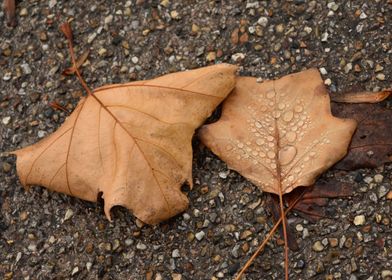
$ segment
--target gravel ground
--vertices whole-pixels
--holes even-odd
[[[203,0],[197,1],[92,1],[26,0],[17,2],[18,26],[13,29],[5,28],[5,15],[0,11],[0,151],[7,151],[34,143],[56,129],[68,114],[51,108],[49,103],[54,101],[72,111],[83,92],[75,77],[62,77],[60,72],[70,64],[65,40],[57,29],[65,19],[72,18],[77,53],[90,50],[89,60],[83,71],[88,84],[92,87],[154,77],[167,73],[223,62],[240,64],[240,74],[269,79],[313,67],[319,68],[327,85],[333,93],[349,90],[375,90],[390,87],[392,83],[392,0],[322,1],[297,0],[277,1]],[[258,246],[272,225],[264,194],[236,173],[228,170],[225,164],[195,141],[194,169],[195,188],[189,192],[190,206],[186,212],[158,226],[144,226],[124,209],[114,209],[114,223],[108,222],[103,213],[102,203],[94,204],[36,187],[26,193],[15,175],[14,157],[0,158],[0,278],[8,279],[230,279]],[[392,165],[374,170],[359,170],[346,173],[330,170],[324,177],[352,183],[356,192],[349,200],[336,199],[329,205],[335,217],[311,224],[292,213],[289,220],[296,228],[300,251],[290,253],[290,279],[392,279],[392,252],[391,201],[384,197],[391,189]],[[283,250],[276,242],[279,236],[275,235],[274,239],[249,270],[246,279],[283,279]]]

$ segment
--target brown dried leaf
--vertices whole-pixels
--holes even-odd
[[[149,224],[154,224],[169,218],[184,210],[188,204],[188,199],[181,191],[182,183],[187,182],[192,186],[192,152],[191,141],[194,131],[211,113],[233,88],[235,81],[234,74],[236,67],[223,64],[190,71],[166,75],[156,79],[125,84],[106,86],[95,90],[94,94],[82,99],[77,107],[65,122],[55,133],[38,143],[15,152],[17,156],[17,171],[23,186],[42,185],[52,190],[64,193],[90,201],[96,201],[102,191],[105,204],[105,213],[110,220],[110,209],[117,204],[131,209],[136,217]]]
[[[229,168],[236,170],[255,184],[264,191],[277,194],[282,193],[288,193],[298,186],[311,186],[315,181],[316,177],[326,170],[345,155],[352,135],[356,126],[355,121],[347,119],[339,119],[331,116],[329,95],[317,70],[308,70],[295,74],[289,75],[275,81],[267,81],[263,83],[257,83],[255,78],[245,77],[238,78],[235,90],[223,104],[222,117],[218,122],[202,127],[200,134],[202,141],[216,154],[228,164]]]
[[[344,104],[332,103],[332,112],[337,116],[345,118],[352,118],[357,121],[358,127],[352,139],[348,153],[343,159],[333,167],[343,170],[352,170],[360,168],[374,168],[388,162],[392,162],[392,109],[387,107],[386,102],[375,104]]]
[[[341,94],[335,94],[331,96],[331,100],[334,102],[345,103],[377,103],[382,101],[388,98],[392,93],[392,89],[387,89],[382,91],[376,92],[353,92]]]
[[[15,4],[15,0],[4,0],[4,10],[6,17],[7,25],[13,27],[17,26],[16,25],[15,8],[16,10]]]
[[[319,181],[314,185],[310,187],[299,187],[290,193],[285,195],[284,198],[287,204],[290,205],[295,204],[292,210],[308,221],[315,223],[322,218],[333,218],[333,209],[326,207],[330,198],[347,197],[352,195],[353,191],[352,185],[335,180],[331,180],[327,182],[323,181]],[[292,224],[286,224],[288,241],[289,248],[293,251],[300,250],[296,240],[294,230]],[[274,222],[278,221],[280,217],[277,195],[272,195],[273,197],[269,200],[269,204]],[[282,237],[282,227],[280,227],[280,233]]]

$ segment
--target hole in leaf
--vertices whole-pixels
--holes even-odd
[[[190,187],[188,183],[184,183],[181,187],[181,192],[186,193],[186,194],[190,192]]]
[[[359,139],[364,139],[368,136],[365,135],[363,135],[359,137],[361,138]]]

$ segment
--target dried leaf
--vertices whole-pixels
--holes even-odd
[[[222,64],[191,71],[167,75],[153,80],[106,86],[95,90],[94,94],[82,99],[77,107],[61,127],[49,137],[36,144],[14,152],[17,156],[17,171],[23,186],[41,185],[53,190],[91,201],[96,201],[100,193],[103,193],[106,215],[110,220],[110,209],[117,204],[131,209],[136,217],[149,224],[154,224],[169,218],[184,210],[188,204],[188,199],[181,191],[181,186],[185,181],[192,185],[192,152],[191,141],[194,131],[212,112],[234,87],[234,66]]]
[[[350,145],[348,154],[338,163],[333,167],[343,170],[352,170],[360,168],[374,168],[388,162],[392,162],[392,109],[385,106],[387,102],[376,104],[344,104],[332,103],[332,112],[337,116],[345,118],[352,118],[357,121],[358,127],[354,135]]]
[[[87,59],[89,54],[89,50],[87,50],[78,58],[76,62],[76,66],[73,66],[66,69],[61,73],[64,75],[71,75],[75,73],[76,71],[76,69],[80,69],[80,68]]]
[[[356,126],[355,121],[347,119],[339,119],[332,116],[330,110],[330,99],[317,70],[309,70],[300,73],[289,75],[275,81],[267,81],[263,83],[257,83],[255,78],[245,77],[237,79],[236,88],[223,105],[222,117],[218,122],[202,127],[200,134],[201,139],[210,149],[227,163],[230,169],[234,169],[254,183],[264,191],[277,194],[282,193],[288,193],[298,186],[311,186],[317,177],[345,155],[352,135]]]
[[[387,90],[376,92],[353,92],[341,94],[335,94],[331,96],[331,98],[333,102],[346,103],[377,103],[382,101],[388,98],[392,93],[392,89],[385,89]]]
[[[353,191],[352,185],[335,180],[333,179],[327,182],[323,181],[317,182],[311,187],[299,187],[290,193],[285,195],[284,198],[288,205],[294,205],[292,210],[308,221],[315,223],[322,218],[333,218],[333,209],[326,207],[330,198],[347,197],[352,195]],[[292,225],[287,224],[288,232],[287,230],[288,244],[289,248],[293,251],[299,250],[299,247],[296,241],[294,229],[293,229]],[[269,200],[269,204],[274,222],[277,222],[280,218],[277,196],[273,195],[272,199]],[[281,237],[282,235],[282,227],[280,227]]]
[[[15,4],[15,0],[4,0],[4,10],[6,17],[7,25],[13,27],[17,26],[16,25],[15,8],[16,10]]]

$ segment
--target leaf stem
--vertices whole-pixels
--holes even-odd
[[[273,235],[276,231],[283,219],[281,216],[279,219],[274,225],[265,238],[262,243],[259,247],[245,264],[241,270],[237,275],[235,279],[236,280],[240,280],[242,276],[253,262],[258,255],[259,255]],[[301,199],[305,193],[304,189],[302,192],[288,208],[286,209],[284,214],[287,215],[287,214]]]

